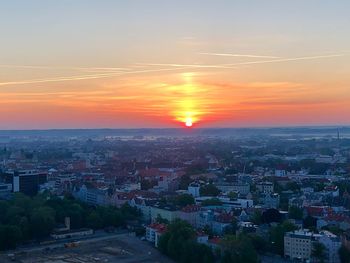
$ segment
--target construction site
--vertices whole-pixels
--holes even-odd
[[[47,246],[24,251],[23,249],[12,253],[6,253],[0,254],[0,263],[6,263],[14,262],[23,263],[97,263],[101,262],[116,263],[140,263],[138,262],[151,263],[170,263],[172,261],[160,254],[151,244],[136,237],[126,234],[106,240],[85,240],[81,242],[73,242],[57,245]]]

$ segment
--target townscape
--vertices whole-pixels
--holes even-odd
[[[166,131],[138,131],[131,136],[117,133],[104,134],[97,131],[93,134],[81,131],[58,134],[48,131],[41,133],[21,132],[17,134],[3,134],[0,139],[1,182],[0,187],[0,236],[1,262],[11,261],[28,262],[28,257],[35,255],[45,260],[39,262],[125,262],[192,262],[291,262],[302,261],[340,263],[350,262],[350,134],[348,129],[326,128],[317,130],[301,128],[292,132],[287,128],[282,130],[244,129],[224,129],[217,134],[209,129],[199,134],[195,131],[176,134]],[[92,246],[101,251],[90,256],[83,250]],[[132,257],[142,247],[144,261]],[[56,248],[61,253],[59,258],[55,258]],[[84,254],[75,257],[71,253]]]
[[[350,0],[267,0],[61,0],[57,1],[29,0],[9,0],[0,3],[0,263],[350,263],[350,4]]]

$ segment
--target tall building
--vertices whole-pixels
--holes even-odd
[[[47,173],[40,172],[35,170],[23,170],[19,171],[15,171],[7,172],[5,174],[6,178],[6,182],[12,184],[12,191],[15,192],[20,192],[30,196],[33,196],[37,194],[39,189],[39,185],[43,184],[48,181],[47,180]]]
[[[10,184],[0,183],[0,199],[5,199],[9,198],[10,195],[12,191],[12,184]]]

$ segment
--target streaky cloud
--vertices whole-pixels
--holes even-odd
[[[187,69],[187,67],[182,67],[184,68],[175,68],[155,69],[131,71],[128,71],[112,73],[108,73],[89,75],[66,76],[62,77],[38,79],[37,79],[18,81],[0,82],[0,86],[15,85],[33,84],[38,83],[56,82],[73,81],[80,80],[97,79],[104,78],[113,77],[130,74],[134,74],[149,73],[153,72],[172,71]]]
[[[159,66],[176,67],[181,67],[185,69],[192,68],[217,68],[222,69],[224,68],[231,69],[234,67],[222,65],[213,65],[195,64],[186,64],[168,63],[138,63],[136,64],[147,66]]]
[[[346,55],[344,54],[330,54],[332,55],[327,55],[309,56],[301,57],[289,58],[275,59],[271,60],[255,61],[245,62],[230,64],[224,64],[224,66],[237,66],[241,65],[260,64],[270,63],[289,62],[293,61],[310,60],[314,60],[326,58],[342,57]]]
[[[64,70],[73,70],[91,72],[109,71],[112,72],[123,72],[131,69],[123,67],[59,67],[47,66],[27,65],[14,65],[4,64],[0,64],[0,68],[5,68],[24,69],[42,69],[55,70],[59,69]]]
[[[346,56],[346,54],[332,54],[328,55],[308,56],[303,57],[287,58],[267,60],[261,60],[255,61],[226,64],[207,65],[199,64],[187,64],[165,63],[136,63],[137,65],[154,66],[164,66],[172,68],[150,69],[135,70],[131,70],[128,68],[97,68],[99,67],[91,68],[78,68],[70,67],[70,69],[86,69],[84,70],[91,69],[105,70],[116,69],[126,69],[123,71],[108,71],[104,73],[87,75],[67,76],[51,78],[37,79],[18,81],[0,82],[0,86],[15,85],[19,85],[39,83],[55,82],[72,81],[104,78],[113,77],[132,74],[137,74],[157,72],[173,71],[182,70],[187,70],[190,68],[201,68],[228,69],[237,69],[241,66],[259,64],[278,63],[298,61],[307,60],[313,60]],[[27,68],[27,67],[34,68],[48,68],[50,67],[32,66],[16,66]],[[0,67],[11,66],[9,65],[0,65]]]
[[[100,78],[116,76],[120,75],[120,73],[107,73],[103,74],[87,75],[69,76],[52,78],[36,79],[19,81],[1,82],[0,81],[0,86],[14,85],[29,84],[40,83],[55,82],[68,81],[79,80],[96,79]]]
[[[166,63],[139,63],[137,64],[152,66],[166,66],[171,67],[192,68],[206,68],[227,69],[238,69],[240,65],[241,66],[248,65],[260,64],[275,63],[288,62],[306,60],[314,60],[327,58],[342,57],[347,55],[345,54],[333,54],[329,55],[307,56],[303,57],[285,58],[277,59],[265,60],[261,60],[245,62],[236,63],[224,64],[188,64]]]
[[[201,52],[197,54],[204,55],[214,56],[229,57],[237,57],[254,58],[280,58],[282,57],[272,56],[257,55],[245,54],[239,54],[221,53],[215,53]]]

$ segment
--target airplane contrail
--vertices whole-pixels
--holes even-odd
[[[126,71],[131,69],[127,68],[123,67],[124,68],[118,67],[58,67],[46,66],[26,65],[16,65],[0,64],[0,68],[9,68],[28,69],[50,69],[54,70],[58,69],[69,70],[88,71],[92,72],[97,71],[97,72],[102,71],[109,71],[113,72],[118,71]]]
[[[68,76],[52,78],[37,79],[18,81],[0,82],[0,86],[12,85],[29,84],[39,83],[54,82],[68,81],[75,80],[79,80],[94,79],[106,77],[116,76],[122,73],[107,73],[105,74],[85,75],[72,76]]]
[[[230,66],[230,65],[226,67],[225,65],[210,65],[192,64],[180,64],[172,63],[174,64],[164,63],[136,63],[140,65],[151,66],[161,66],[176,67],[193,68],[225,68],[230,69],[234,68]]]
[[[200,52],[202,53],[197,53],[203,55],[215,56],[232,57],[238,57],[255,58],[280,58],[282,57],[270,56],[255,55],[245,54],[237,54],[221,53],[214,53]]]
[[[241,65],[258,64],[272,63],[287,62],[291,61],[308,60],[313,60],[326,58],[341,57],[346,55],[344,54],[330,54],[332,55],[328,55],[310,56],[303,57],[287,58],[277,59],[269,60],[257,61],[245,62],[229,64],[224,64],[222,65],[229,66],[237,66]]]
[[[190,68],[207,68],[230,69],[237,69],[237,66],[256,64],[275,63],[294,61],[307,60],[312,60],[319,59],[345,56],[345,54],[333,54],[327,55],[312,56],[289,58],[277,59],[269,60],[244,62],[231,64],[208,65],[188,64],[172,64],[150,63],[137,63],[139,64],[151,66],[165,66],[173,68],[151,69],[128,71],[117,71],[107,72],[102,74],[86,75],[71,76],[67,76],[52,78],[37,79],[18,81],[0,82],[0,86],[12,85],[31,84],[37,83],[56,82],[71,81],[80,80],[95,79],[126,75],[131,74],[135,74],[157,72],[169,71],[186,70]],[[26,66],[29,67],[37,67],[35,66]],[[105,68],[97,68],[100,69],[107,69]]]
[[[166,63],[161,64],[157,63],[143,63],[143,65],[154,66],[166,66],[171,67],[204,68],[208,68],[229,69],[235,69],[239,68],[237,66],[247,65],[254,64],[277,63],[294,61],[307,60],[313,60],[326,58],[341,57],[346,55],[344,54],[332,54],[330,55],[308,56],[304,57],[286,58],[267,60],[262,60],[246,62],[235,63],[227,64],[216,64],[212,65],[200,64],[182,64],[170,63],[166,64]]]
[[[57,82],[70,81],[81,80],[96,79],[112,77],[131,74],[148,73],[152,72],[173,71],[187,69],[187,67],[182,67],[184,68],[175,68],[155,69],[145,70],[129,71],[113,73],[109,73],[90,75],[86,75],[68,76],[52,78],[37,79],[18,81],[0,82],[0,86],[14,85],[33,84],[38,83]]]

